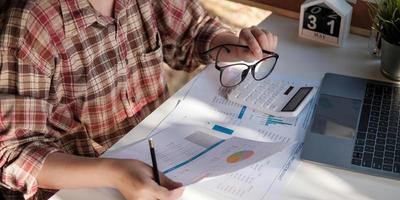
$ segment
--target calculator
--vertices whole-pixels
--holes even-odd
[[[231,101],[265,113],[271,115],[279,117],[296,117],[304,108],[311,99],[312,99],[316,92],[316,87],[304,82],[299,81],[272,79],[268,78],[258,81],[255,80],[251,77],[247,77],[242,83],[235,87],[228,93],[227,98]]]

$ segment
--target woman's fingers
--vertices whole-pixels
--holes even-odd
[[[278,37],[275,35],[271,33],[264,30],[261,30],[264,32],[268,39],[268,43],[266,48],[264,49],[270,51],[275,51],[277,46],[278,41]]]
[[[245,28],[243,29],[242,29],[239,35],[239,42],[242,44],[246,45],[250,48],[253,57],[260,59],[262,58],[262,49],[259,44],[257,40],[254,36],[249,28]]]
[[[128,200],[171,200],[175,200],[179,198],[183,193],[183,189],[182,184],[173,181],[161,173],[160,174],[160,180],[161,184],[156,183],[153,176],[153,171],[151,167],[147,164],[140,161],[134,160],[116,160],[119,171],[117,178],[118,182],[115,184],[115,188],[119,190],[124,196]]]
[[[173,200],[177,199],[182,196],[183,192],[184,192],[184,188],[182,183],[176,182],[170,179],[166,176],[164,174],[160,173],[160,179],[162,187],[164,187],[169,190],[170,194],[170,195],[168,198],[168,200],[170,199]]]
[[[251,61],[263,58],[264,54],[261,50],[275,51],[278,41],[278,37],[275,35],[271,33],[259,28],[255,26],[254,26],[250,28],[246,28],[242,29],[239,35],[239,43],[243,45],[245,45],[249,47],[250,51],[243,49],[239,49],[239,54],[241,58],[247,61]]]
[[[274,39],[274,44],[273,48],[274,46],[274,52],[276,50],[278,43],[278,37],[275,35],[273,35]]]
[[[170,179],[162,173],[160,173],[160,181],[162,186],[170,190],[174,190],[175,189],[183,186],[182,183],[179,183],[174,181]]]
[[[170,197],[171,200],[175,200],[179,198],[183,195],[184,189],[184,187],[180,187],[171,191],[170,192],[172,193]]]
[[[253,26],[251,29],[251,32],[256,39],[258,43],[259,46],[263,49],[268,50],[271,45],[270,44],[272,40],[271,40],[270,36],[263,31],[257,27]]]
[[[178,198],[174,198],[174,193],[166,188],[157,184],[156,182],[152,181],[151,189],[152,195],[150,195],[154,197],[154,199],[165,200],[174,200]]]

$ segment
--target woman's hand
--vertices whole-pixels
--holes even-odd
[[[236,53],[238,57],[242,58],[247,61],[250,61],[262,59],[265,54],[263,54],[262,50],[275,51],[277,46],[278,40],[277,36],[258,27],[254,26],[249,28],[245,28],[240,31],[239,38],[239,44],[241,44],[249,47],[250,51],[243,48],[236,48]]]
[[[127,200],[174,200],[180,197],[183,192],[182,184],[174,182],[160,173],[161,186],[156,183],[153,179],[153,174],[152,169],[149,165],[137,160],[102,158],[88,158],[56,152],[49,155],[38,175],[37,180],[40,188],[53,189],[68,189],[90,187],[110,187],[119,190]]]
[[[270,51],[275,51],[278,41],[278,37],[275,35],[265,30],[259,28],[255,26],[249,28],[245,28],[240,31],[239,37],[238,37],[231,33],[225,32],[218,34],[211,42],[210,47],[214,47],[223,44],[239,44],[244,45],[249,47],[249,49],[236,47],[231,49],[232,51],[229,53],[225,51],[221,51],[219,61],[228,62],[240,61],[244,60],[249,62],[261,59],[266,55],[262,53],[262,49]],[[214,52],[210,52],[212,57],[216,60],[216,55],[217,51],[212,51]]]
[[[122,160],[116,159],[111,161],[109,170],[113,171],[112,181],[113,186],[120,191],[127,200],[174,200],[179,198],[182,194],[184,189],[183,190],[182,184],[173,181],[168,178],[164,175],[160,173],[160,177],[161,185],[159,185],[154,181],[152,168],[148,165],[140,161],[134,160]]]

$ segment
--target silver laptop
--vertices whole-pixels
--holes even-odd
[[[304,147],[301,157],[306,160],[368,174],[396,179],[400,179],[400,128],[399,123],[400,101],[400,86],[395,84],[364,79],[328,73],[324,77],[317,98],[317,104],[315,109],[305,138]]]

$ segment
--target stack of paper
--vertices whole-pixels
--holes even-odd
[[[306,130],[315,102],[311,102],[297,118],[281,118],[268,115],[226,100],[226,93],[230,91],[219,86],[219,71],[209,66],[191,83],[193,84],[187,94],[181,98],[179,105],[154,129],[150,135],[156,143],[156,152],[160,170],[169,177],[186,185],[191,184],[184,194],[183,199],[248,199],[257,200],[273,198],[284,184],[288,181],[290,169],[295,168]],[[144,140],[119,150],[107,153],[105,157],[112,157],[138,159],[151,165],[150,155],[146,140]],[[274,78],[290,78],[288,77],[270,77]],[[311,83],[317,87],[318,82]]]

